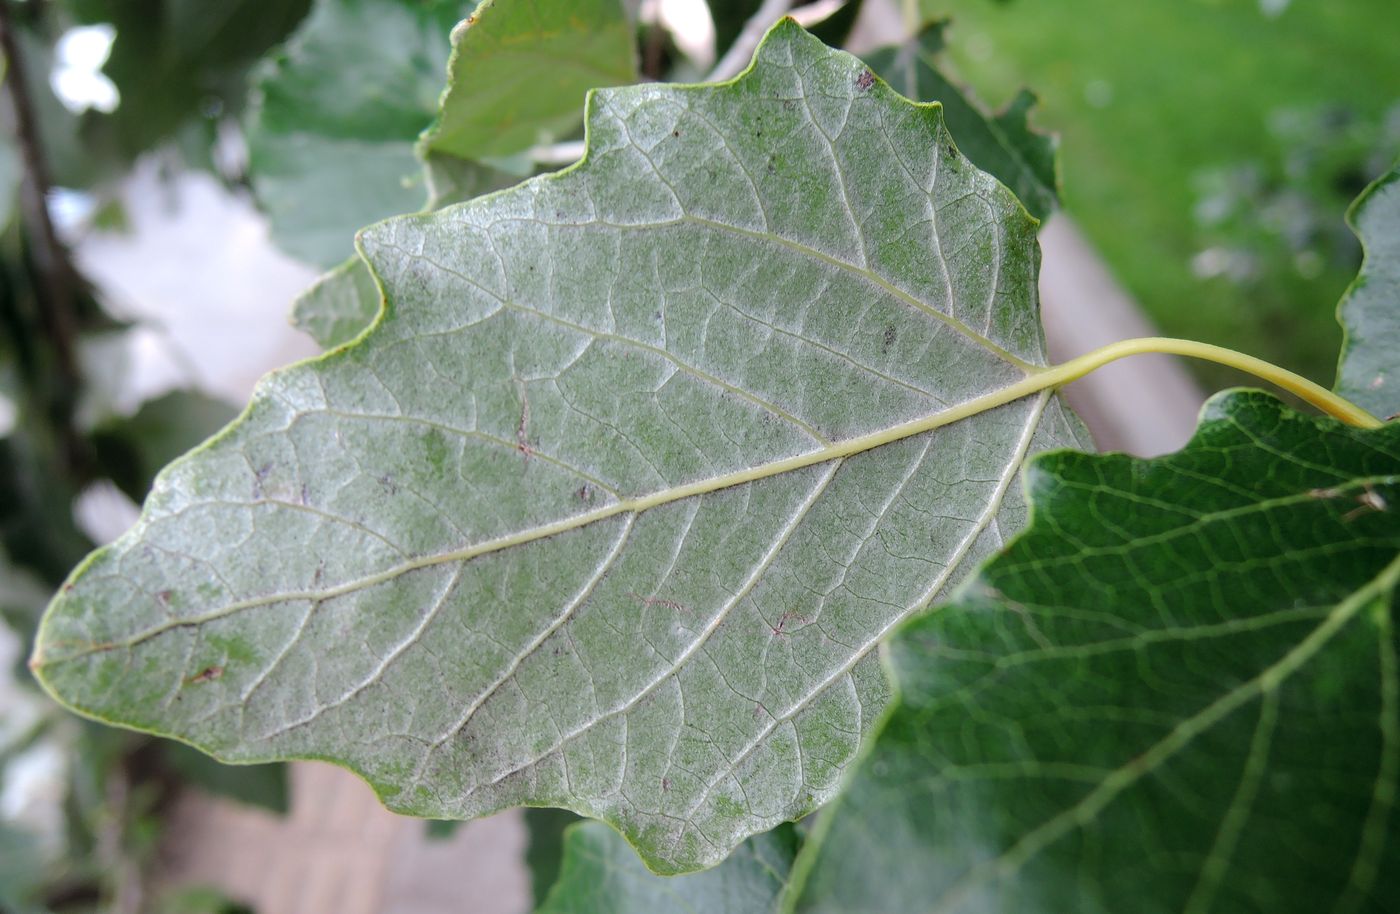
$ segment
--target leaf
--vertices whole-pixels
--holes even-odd
[[[1364,431],[1297,414],[1260,392],[1234,392],[1210,400],[1193,440],[1177,454],[1151,460],[1069,453],[1046,454],[1029,467],[1032,525],[961,590],[955,602],[906,626],[891,642],[889,657],[901,698],[848,789],[819,822],[794,878],[797,911],[978,911],[1291,912],[1388,910],[1400,892],[1400,819],[1393,809],[1400,768],[1400,668],[1396,593],[1400,562],[1400,425]]]
[[[474,160],[508,157],[550,141],[576,128],[585,92],[596,87],[622,85],[636,81],[635,36],[620,0],[534,0],[528,3],[487,0],[453,31],[449,79],[437,119],[422,137],[424,150]]]
[[[944,33],[948,23],[944,20],[931,23],[917,36],[901,46],[886,47],[865,55],[866,62],[908,98],[942,102],[947,126],[963,154],[1012,189],[1031,214],[1043,222],[1058,206],[1056,157],[1058,144],[1057,138],[1032,132],[1028,124],[1028,113],[1037,101],[1033,93],[1023,89],[998,116],[986,116],[970,96],[943,76],[934,60],[945,46]]]
[[[380,310],[382,298],[367,263],[357,254],[319,278],[313,286],[297,298],[293,305],[292,324],[309,335],[325,349],[335,348],[352,340],[368,327]]]
[[[279,54],[270,59],[256,85],[257,97],[249,121],[250,169],[254,191],[270,217],[274,239],[285,251],[310,263],[331,267],[351,254],[353,234],[362,226],[389,216],[418,211],[425,198],[421,165],[413,149],[418,134],[431,122],[444,83],[451,27],[475,5],[467,0],[316,0],[310,15]]]
[[[565,849],[565,833],[570,826],[581,821],[578,816],[565,810],[546,808],[525,808],[523,812],[527,833],[527,842],[524,861],[530,875],[532,898],[535,905],[542,903],[559,878]],[[614,833],[604,827],[610,835]]]
[[[330,758],[361,773],[393,810],[436,818],[472,817],[514,805],[557,805],[614,823],[657,871],[677,872],[715,864],[747,836],[808,813],[829,797],[888,694],[874,651],[883,633],[936,598],[1023,523],[1018,471],[1030,452],[1086,439],[1052,396],[1034,392],[1044,347],[1036,310],[1034,225],[1010,193],[955,152],[936,106],[911,105],[874,79],[863,65],[782,22],[770,34],[749,74],[714,88],[647,85],[592,94],[587,155],[579,166],[449,210],[388,221],[358,236],[386,296],[378,322],[352,345],[268,377],[237,424],[163,473],[132,532],[82,565],[48,611],[33,667],[50,690],[86,715],[187,740],[227,761]]]
[[[1355,202],[1348,214],[1348,221],[1362,242],[1366,255],[1359,275],[1345,294],[1338,310],[1345,333],[1335,391],[1380,417],[1393,417],[1400,412],[1400,285],[1400,162],[1367,188]]]
[[[117,34],[102,70],[120,92],[120,105],[110,114],[89,114],[89,126],[110,130],[120,154],[132,158],[175,133],[182,124],[193,118],[210,119],[237,111],[243,102],[247,72],[260,56],[281,40],[307,15],[310,0],[222,0],[213,13],[207,0],[147,0],[138,4],[125,0],[62,0],[61,4],[81,23],[110,23]]]
[[[758,914],[775,911],[799,842],[790,824],[747,840],[724,862],[705,872],[679,877],[660,876],[650,872],[618,833],[598,822],[582,822],[566,829],[562,871],[558,882],[537,914],[653,914],[657,912],[690,911],[711,914]]]
[[[526,170],[522,173],[516,173],[469,160],[434,154],[427,157],[424,164],[425,178],[428,194],[427,210],[435,210],[453,204],[467,201],[483,194],[511,186],[535,171],[534,163],[525,162]]]

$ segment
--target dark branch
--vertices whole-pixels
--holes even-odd
[[[15,31],[11,11],[12,0],[0,0],[0,50],[6,62],[4,79],[17,141],[24,168],[21,195],[22,217],[27,228],[33,260],[42,282],[43,306],[39,315],[64,386],[74,393],[78,389],[80,375],[75,354],[76,321],[75,316],[75,275],[66,249],[59,240],[49,215],[47,200],[51,186],[30,95],[24,63]]]

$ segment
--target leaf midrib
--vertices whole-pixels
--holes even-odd
[[[640,513],[652,508],[844,458],[934,430],[1047,389],[1043,369],[1036,373],[999,389],[928,415],[794,456],[660,490],[641,496],[620,500],[594,510],[460,548],[422,556],[345,583],[324,589],[268,594],[236,601],[205,613],[168,620],[123,639],[84,646],[70,653],[54,656],[41,641],[33,666],[72,661],[93,654],[134,647],[169,631],[206,624],[251,609],[279,603],[324,601],[368,589],[413,571],[455,561],[464,561],[565,533],[623,514]],[[142,528],[138,526],[127,535],[138,536]]]

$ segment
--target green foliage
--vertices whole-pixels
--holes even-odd
[[[1299,415],[1264,394],[1238,391],[1212,399],[1191,442],[1176,454],[1154,460],[1066,453],[1043,456],[1029,470],[1032,525],[944,607],[906,627],[892,641],[889,657],[900,699],[853,781],[819,823],[811,852],[799,865],[800,911],[1004,910],[1009,911],[1385,910],[1400,891],[1400,872],[1388,863],[1400,848],[1400,823],[1390,810],[1400,765],[1400,599],[1400,425],[1367,432]]]
[[[171,136],[190,120],[220,116],[238,111],[244,105],[246,72],[258,58],[283,38],[306,16],[311,0],[220,0],[216,14],[212,14],[207,0],[148,0],[136,4],[127,0],[60,0],[60,4],[77,22],[112,24],[118,37],[102,70],[120,91],[121,103],[113,114],[88,114],[89,126],[112,134],[115,148],[130,159]]]
[[[281,52],[269,61],[258,81],[248,132],[252,186],[272,222],[274,237],[286,251],[313,264],[330,267],[351,254],[353,235],[360,227],[391,215],[419,210],[425,199],[421,163],[414,151],[414,141],[436,112],[449,52],[448,31],[475,6],[470,0],[435,0],[419,3],[402,0],[316,0],[311,13]]]
[[[950,16],[955,26],[947,64],[984,99],[999,105],[1029,84],[1043,100],[1038,122],[1053,126],[1062,139],[1066,208],[1156,326],[1168,335],[1202,340],[1243,350],[1316,378],[1331,376],[1341,335],[1325,304],[1335,302],[1355,272],[1347,257],[1323,256],[1320,274],[1300,276],[1290,256],[1267,261],[1287,271],[1241,285],[1224,276],[1202,277],[1196,256],[1228,239],[1197,220],[1198,183],[1203,175],[1242,166],[1258,169],[1274,187],[1297,187],[1303,177],[1295,168],[1302,144],[1272,128],[1282,114],[1344,106],[1360,121],[1379,124],[1400,99],[1400,62],[1385,26],[1396,17],[1393,0],[1354,0],[1344,3],[1292,3],[1280,16],[1265,17],[1257,0],[1183,0],[1167,3],[1108,0],[919,0],[925,16]],[[1336,201],[1316,211],[1329,236],[1344,235],[1342,209],[1390,160],[1368,166],[1358,157],[1336,185],[1313,197]],[[1337,127],[1319,125],[1310,145],[1315,149],[1335,141]],[[1240,382],[1224,372],[1201,371],[1212,385]],[[1344,177],[1360,171],[1360,183]]]
[[[992,117],[941,72],[942,25],[858,60],[822,47],[789,21],[772,30],[749,73],[725,86],[643,85],[591,94],[587,156],[574,168],[491,193],[559,161],[531,148],[575,134],[585,89],[635,80],[634,30],[617,1],[323,0],[262,71],[251,125],[251,181],[286,249],[332,270],[296,302],[294,321],[331,352],[268,378],[235,424],[161,474],[136,528],[80,566],[48,611],[33,659],[42,684],[85,715],[189,741],[225,760],[327,758],[358,770],[396,810],[456,819],[530,802],[601,817],[616,829],[555,809],[528,809],[533,890],[542,911],[1381,911],[1397,893],[1400,759],[1400,425],[1362,431],[1303,416],[1254,391],[1215,397],[1190,445],[1156,461],[1049,450],[1085,439],[1048,389],[1016,399],[1045,364],[1035,300],[1035,224],[1056,206],[1055,142],[1028,130],[1029,92]],[[235,2],[220,21],[168,0],[109,67],[134,93],[174,72],[198,90],[131,106],[113,123],[136,145],[170,133],[204,91],[237,106],[226,81],[302,15],[286,1],[238,37],[253,7]],[[1351,216],[1368,258],[1339,312],[1347,331],[1338,391],[1382,415],[1395,412],[1400,172],[1393,170],[1358,199]],[[131,858],[150,845],[154,792],[138,784],[123,809],[94,803],[115,772],[146,766],[251,802],[286,807],[282,767],[226,768],[185,746],[82,727],[73,783],[87,821],[112,820]],[[0,530],[30,568],[73,560],[63,521],[76,480],[39,473],[56,441],[24,433],[0,442]],[[158,465],[225,420],[223,408],[179,394],[91,436],[97,474],[140,496]],[[42,897],[51,864],[0,822],[0,906]],[[0,718],[0,756],[61,731],[58,716],[26,693],[38,716]],[[37,599],[26,570],[0,567],[0,607],[25,630]],[[712,2],[723,52],[758,3]],[[168,910],[231,910],[216,893],[161,899]],[[111,838],[71,844],[80,883]],[[9,346],[22,381],[42,377],[44,355]],[[824,25],[843,36],[860,4],[849,3]],[[835,797],[812,829],[785,824]],[[130,68],[139,48],[155,61],[148,74]]]
[[[447,87],[436,122],[425,132],[422,143],[427,151],[468,159],[495,159],[509,157],[568,133],[580,125],[583,95],[591,88],[632,83],[637,77],[633,31],[620,0],[539,0],[529,3],[487,0],[454,31]]]
[[[565,833],[565,849],[559,880],[538,910],[539,914],[650,914],[663,911],[704,912],[708,914],[752,914],[774,910],[786,882],[799,842],[793,826],[787,825],[745,841],[724,862],[706,872],[670,878],[659,877],[649,872],[621,836],[601,823],[590,822],[573,825]]]
[[[543,902],[559,877],[565,848],[565,833],[569,826],[580,821],[578,816],[568,811],[544,807],[546,808],[525,808],[523,812],[528,837],[525,855],[525,863],[530,875],[532,897],[537,904]]]

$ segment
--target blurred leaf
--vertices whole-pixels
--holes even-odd
[[[428,841],[444,841],[451,840],[459,829],[464,823],[457,820],[430,819],[425,822],[425,834]]]
[[[533,903],[541,905],[559,878],[564,853],[565,831],[572,825],[581,821],[579,816],[566,810],[547,808],[527,808],[523,810],[527,834],[527,844],[525,854],[525,863],[530,875]],[[635,857],[627,847],[624,848]]]
[[[1400,163],[1364,190],[1347,215],[1365,249],[1365,258],[1361,271],[1338,307],[1345,334],[1336,387],[1338,393],[1383,418],[1400,414]]]
[[[230,422],[238,411],[224,402],[195,391],[185,390],[172,392],[143,404],[134,416],[111,419],[94,430],[92,441],[103,470],[122,491],[138,504],[144,499],[156,474],[163,467],[211,436]]]
[[[891,640],[888,654],[900,699],[848,788],[820,820],[795,875],[800,911],[1179,912],[1183,911],[1376,912],[1390,911],[1400,894],[1400,818],[1392,807],[1400,772],[1400,510],[1400,423],[1369,432],[1298,414],[1261,392],[1231,392],[1210,400],[1193,440],[1179,453],[1152,460],[1062,452],[1039,457],[1027,471],[1033,523],[948,604],[906,626]]]
[[[285,251],[310,263],[329,268],[353,253],[353,236],[358,229],[392,215],[419,211],[426,198],[422,167],[413,149],[416,138],[433,119],[444,84],[452,25],[474,7],[469,0],[316,0],[311,13],[281,52],[272,56],[257,82],[258,99],[249,119],[250,169],[254,191],[271,218],[273,237]]]
[[[117,35],[102,71],[116,86],[121,95],[119,107],[109,115],[94,111],[86,116],[90,125],[113,132],[120,152],[131,158],[170,137],[188,120],[238,113],[246,95],[246,75],[253,62],[287,35],[307,14],[311,0],[109,0],[58,0],[77,21],[90,24],[111,23]]]
[[[607,819],[635,842],[652,867],[679,873],[717,863],[748,836],[809,812],[831,796],[888,695],[876,650],[885,632],[957,581],[1025,521],[1017,479],[1028,453],[1082,441],[1078,427],[1048,390],[1024,397],[1045,357],[1036,304],[1034,224],[1009,191],[953,150],[938,108],[912,104],[872,78],[864,65],[784,21],[772,29],[745,77],[718,87],[647,85],[596,91],[591,108],[591,152],[579,166],[448,210],[387,221],[360,233],[360,245],[385,290],[384,317],[349,347],[270,375],[241,419],[215,441],[163,472],[135,528],[87,562],[50,607],[33,663],[48,688],[91,716],[185,739],[232,761],[311,756],[336,760],[362,774],[393,809],[434,818],[473,817],[514,805],[555,805]]]
[[[189,887],[166,892],[158,898],[154,914],[255,914],[254,909],[227,897],[218,889],[207,887]]]
[[[662,876],[651,873],[624,839],[601,822],[590,821],[571,825],[565,832],[564,854],[558,882],[538,910],[538,914],[656,914],[660,912],[702,912],[706,914],[769,914],[776,911],[799,843],[791,824],[748,839],[720,864],[704,872],[681,876]]]
[[[181,743],[165,740],[158,742],[164,762],[186,782],[215,795],[282,814],[287,813],[290,807],[289,775],[287,765],[283,763],[232,766],[219,763],[203,753]]]
[[[46,869],[35,850],[33,836],[0,820],[0,912],[7,914],[43,914],[43,910],[36,902],[44,883]]]
[[[942,75],[936,64],[936,56],[944,49],[945,20],[928,25],[918,36],[903,45],[883,48],[866,55],[864,59],[876,72],[907,97],[922,101],[942,102],[946,123],[959,150],[976,164],[1008,186],[1032,215],[1043,222],[1057,207],[1056,153],[1058,142],[1054,137],[1033,132],[1028,126],[1028,115],[1036,100],[1033,94],[1023,89],[999,115],[985,115],[969,95]]]
[[[523,168],[517,171],[509,171],[477,162],[445,155],[429,155],[425,163],[428,197],[427,210],[434,210],[465,201],[489,192],[506,188],[529,176],[535,170],[532,162],[522,162]]]
[[[22,175],[22,165],[11,134],[7,131],[0,135],[0,230],[8,225],[15,214]],[[0,59],[0,69],[3,69],[3,61]]]
[[[526,4],[509,0],[485,0],[473,14],[454,30],[448,85],[437,119],[422,138],[425,150],[476,160],[511,156],[570,132],[581,123],[584,97],[588,89],[632,83],[637,79],[634,31],[619,0],[535,0]]]

